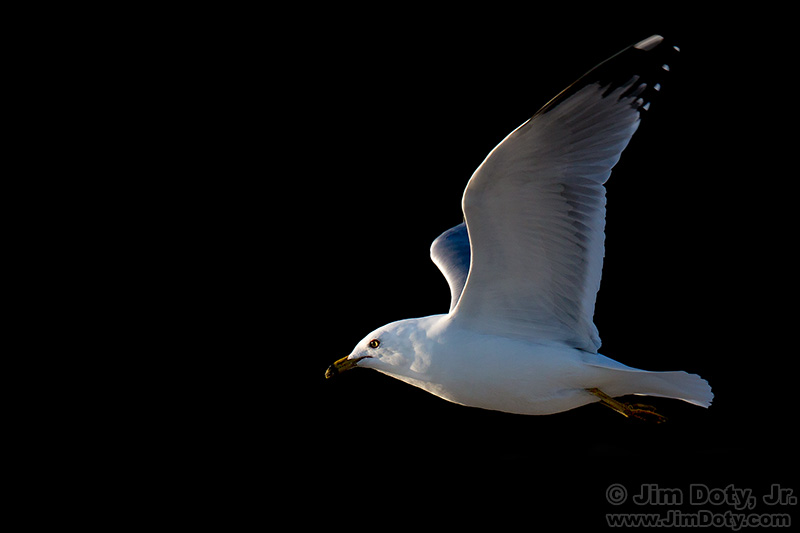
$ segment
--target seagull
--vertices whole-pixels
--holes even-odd
[[[618,401],[619,396],[642,395],[677,399],[708,408],[714,396],[709,385],[702,377],[682,371],[648,371],[630,367],[598,353],[601,343],[593,318],[604,258],[605,183],[638,126],[679,48],[668,44],[661,35],[652,35],[602,62],[554,97],[492,150],[470,178],[462,197],[463,222],[441,234],[431,245],[430,256],[450,285],[451,301],[449,313],[397,321],[373,330],[346,356],[327,367],[326,379],[354,368],[372,368],[456,404],[524,415],[548,415],[599,402],[626,417],[663,422],[665,418],[648,405]]]

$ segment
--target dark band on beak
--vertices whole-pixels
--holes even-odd
[[[332,364],[326,369],[325,374],[325,378],[328,379],[332,378],[340,373],[339,372],[339,371],[334,364]]]
[[[348,370],[357,366],[358,361],[365,358],[370,356],[363,356],[356,358],[352,359],[348,359],[348,357],[345,357],[336,361],[326,369],[325,376],[326,379],[329,379],[337,375],[341,372]]]

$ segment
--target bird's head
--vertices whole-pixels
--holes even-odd
[[[410,370],[418,363],[420,351],[414,340],[416,328],[414,326],[415,319],[392,323],[377,329],[366,336],[357,344],[351,354],[334,362],[326,371],[325,378],[332,378],[340,373],[357,367],[364,368],[372,368],[390,375],[399,376],[408,375]]]

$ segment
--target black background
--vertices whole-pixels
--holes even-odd
[[[266,43],[237,60],[229,113],[235,126],[221,133],[229,151],[208,191],[206,239],[217,246],[203,253],[203,279],[214,289],[191,293],[198,317],[188,336],[203,356],[186,355],[192,394],[175,412],[195,413],[180,423],[203,446],[226,486],[244,508],[278,490],[277,505],[296,519],[342,520],[368,528],[375,518],[413,525],[420,512],[437,521],[488,519],[494,524],[523,517],[603,528],[607,486],[621,482],[632,495],[645,482],[686,490],[691,482],[724,488],[730,483],[765,495],[771,483],[796,484],[796,464],[788,435],[797,418],[791,398],[796,343],[782,303],[789,297],[788,187],[793,171],[782,163],[795,122],[787,116],[786,78],[793,69],[782,34],[744,19],[707,18],[676,23],[653,18],[612,29],[602,24],[579,28],[564,20],[495,10],[485,21],[477,11],[470,20],[334,12],[296,19],[282,35],[278,18]],[[606,356],[646,370],[686,370],[708,379],[716,396],[710,410],[677,401],[647,398],[670,421],[658,426],[628,420],[597,404],[541,418],[457,406],[373,371],[354,370],[326,382],[323,371],[371,330],[395,320],[447,312],[449,287],[428,256],[432,239],[461,221],[460,200],[468,178],[491,149],[553,96],[601,60],[656,32],[682,49],[607,185],[606,257],[595,317]]]
[[[286,465],[300,473],[291,480],[313,504],[377,511],[387,505],[406,518],[432,497],[450,495],[457,515],[503,516],[503,503],[548,517],[564,517],[602,528],[606,487],[621,482],[632,494],[643,482],[686,489],[689,483],[751,487],[761,495],[771,483],[796,483],[788,433],[796,417],[787,403],[792,347],[776,307],[782,296],[768,287],[780,282],[784,252],[773,248],[784,216],[777,191],[786,174],[770,156],[785,142],[775,113],[782,96],[774,71],[785,59],[752,34],[724,26],[641,23],[622,30],[573,31],[567,26],[534,32],[517,25],[501,38],[485,35],[472,25],[445,36],[435,28],[404,27],[331,35],[293,65],[296,76],[287,81],[297,115],[289,137],[273,148],[269,156],[292,192],[265,196],[279,222],[266,227],[263,244],[289,278],[269,278],[271,296],[290,308],[287,319],[265,318],[264,335],[270,384],[282,390],[265,415],[288,418],[274,438],[287,448]],[[626,364],[650,370],[684,370],[702,375],[712,385],[716,398],[708,411],[673,400],[649,399],[670,421],[658,426],[632,422],[598,405],[545,417],[527,417],[457,406],[375,372],[357,370],[325,382],[324,369],[373,329],[394,320],[446,312],[450,301],[447,284],[427,256],[432,239],[461,220],[460,199],[469,176],[494,146],[559,91],[598,62],[653,33],[662,33],[682,50],[608,184],[606,257],[595,317],[603,343],[601,352]],[[289,231],[289,240],[275,244],[276,233]],[[284,349],[274,349],[275,338],[285,340]],[[262,312],[276,306],[270,298]]]
[[[33,508],[25,517],[182,524],[193,521],[222,529],[321,526],[384,530],[387,525],[538,529],[543,525],[605,527],[604,513],[640,508],[610,506],[605,490],[617,482],[634,494],[643,483],[688,491],[689,483],[748,488],[761,497],[773,483],[798,488],[792,431],[796,425],[795,247],[795,31],[778,23],[789,14],[717,11],[709,16],[677,7],[598,4],[602,17],[565,3],[557,13],[499,3],[438,13],[412,6],[270,6],[257,12],[208,6],[139,13],[78,15],[84,27],[56,23],[67,36],[41,42],[28,66],[29,102],[12,102],[29,120],[14,136],[30,166],[29,196],[8,198],[22,208],[18,223],[35,227],[23,250],[15,256],[34,279],[20,284],[27,306],[17,310],[29,375],[7,374],[21,389],[6,410],[25,422],[7,435],[29,454],[10,457],[23,474],[13,492]],[[326,382],[323,371],[371,330],[395,320],[446,312],[449,288],[427,254],[433,238],[461,221],[460,199],[470,175],[495,145],[567,85],[608,56],[657,32],[682,49],[608,184],[606,259],[595,315],[605,355],[637,368],[696,372],[709,381],[716,395],[710,410],[673,400],[646,399],[670,420],[659,426],[630,421],[597,404],[538,418],[457,406],[373,371],[354,370]]]

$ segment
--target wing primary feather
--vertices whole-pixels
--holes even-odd
[[[664,72],[661,65],[672,64],[677,50],[656,34],[629,47],[595,67],[556,96],[494,148],[472,176],[461,200],[466,221],[442,234],[432,245],[431,257],[444,274],[451,289],[451,316],[472,328],[494,334],[540,341],[552,340],[595,353],[601,344],[593,319],[596,295],[600,282],[604,252],[605,202],[605,182],[639,125],[642,112],[648,108],[660,89]]]

